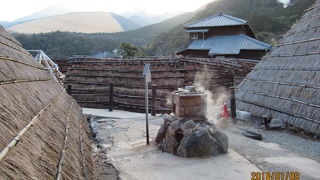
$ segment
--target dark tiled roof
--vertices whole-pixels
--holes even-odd
[[[219,14],[202,19],[198,21],[197,21],[184,25],[185,28],[189,28],[208,27],[213,27],[226,26],[243,25],[248,24],[248,22],[242,19],[238,18],[228,15],[221,13],[219,13]]]
[[[192,50],[209,50],[209,55],[217,55],[222,54],[220,55],[231,54],[239,54],[241,50],[270,50],[271,46],[270,45],[249,37],[245,35],[228,35],[224,36],[217,36],[209,37],[205,40],[201,39],[193,40],[189,46],[185,49]]]

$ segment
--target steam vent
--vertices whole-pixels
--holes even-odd
[[[160,147],[162,151],[172,153],[182,157],[197,157],[214,155],[220,153],[227,153],[228,149],[228,137],[220,131],[216,129],[215,125],[207,120],[206,116],[207,106],[206,100],[207,96],[204,92],[196,91],[191,85],[184,88],[180,88],[172,93],[171,103],[173,110],[173,115],[164,115],[163,118],[164,121],[159,130],[155,141]]]

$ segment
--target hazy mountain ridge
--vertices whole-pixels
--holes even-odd
[[[156,14],[148,13],[143,11],[140,11],[136,12],[132,12],[122,13],[121,15],[134,22],[142,26],[146,26],[154,24],[159,23],[168,19],[172,18],[181,14],[184,14],[182,13],[172,13]]]
[[[110,14],[114,19],[118,21],[124,31],[134,30],[139,28],[142,26],[138,24],[120,15],[114,13],[110,13]]]
[[[43,18],[32,20],[15,25],[7,29],[13,32],[29,34],[36,33],[46,33],[56,31],[71,32],[94,33],[106,33],[121,32],[127,30],[135,29],[139,27],[139,26],[132,22],[119,15],[113,13],[99,12],[76,12],[60,15],[51,16]]]
[[[24,34],[14,33],[13,36],[23,44],[24,48],[29,49],[41,49],[45,51],[49,56],[54,57],[65,57],[75,55],[90,55],[106,51],[112,52],[120,43],[125,42],[129,42],[137,46],[142,47],[147,54],[150,48],[148,46],[159,34],[167,31],[174,27],[182,21],[185,21],[193,16],[193,13],[185,13],[178,16],[169,19],[159,23],[147,26],[134,30],[122,32],[114,33],[99,33],[89,34],[79,33],[63,32],[59,31],[47,33],[33,34]]]
[[[25,22],[33,20],[44,18],[52,16],[65,14],[69,13],[76,12],[76,10],[74,10],[60,6],[52,6],[39,11],[38,11],[26,16],[22,17],[10,22],[11,21],[0,21],[0,25],[4,26],[6,28]]]

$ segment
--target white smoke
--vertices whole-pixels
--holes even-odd
[[[216,86],[216,82],[212,79],[215,75],[215,73],[209,71],[207,66],[204,66],[203,70],[199,72],[197,72],[195,76],[194,85],[196,89],[205,92],[207,95],[207,114],[208,120],[213,122],[218,126],[222,128],[227,128],[230,122],[231,121],[224,119],[220,118],[223,108],[224,102],[226,102],[229,98],[228,92],[226,88],[222,86]]]

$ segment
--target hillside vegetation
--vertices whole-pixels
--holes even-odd
[[[197,12],[193,18],[184,22],[167,32],[159,35],[154,43],[152,52],[155,52],[158,45],[160,45],[163,55],[174,55],[174,53],[177,48],[185,47],[188,43],[188,37],[183,28],[183,24],[201,19],[210,16],[218,14],[220,12],[247,20],[251,26],[258,40],[274,45],[293,24],[298,19],[302,16],[303,12],[315,2],[315,0],[291,0],[287,7],[283,7],[285,6],[277,0],[217,0],[211,3],[210,3],[202,10]]]
[[[135,30],[116,33],[97,33],[91,34],[79,33],[63,32],[59,31],[47,33],[32,34],[28,34],[14,33],[13,36],[22,43],[25,49],[41,49],[45,52],[52,57],[62,57],[74,55],[90,55],[101,52],[107,51],[111,52],[119,46],[123,42],[128,42],[140,47],[145,52],[149,54],[152,49],[151,46],[147,46],[153,42],[158,35],[171,29],[177,25],[193,17],[194,13],[185,13],[180,15],[159,23],[151,25]]]
[[[123,42],[131,43],[136,46],[139,46],[143,53],[149,55],[155,55],[160,52],[163,55],[174,55],[175,50],[188,45],[188,37],[183,28],[183,24],[214,15],[220,12],[247,20],[250,24],[258,39],[274,45],[296,20],[300,18],[306,8],[313,4],[316,0],[291,0],[287,7],[277,0],[216,0],[200,10],[192,13],[186,13],[162,22],[140,28],[136,30],[116,33],[107,33],[85,34],[81,33],[55,32],[28,35],[22,34],[13,34],[23,44],[26,49],[43,49],[49,56],[57,57],[75,55],[89,55],[105,51],[111,52]]]

